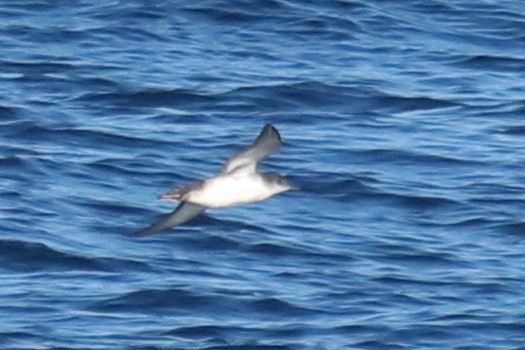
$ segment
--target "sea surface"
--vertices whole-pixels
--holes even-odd
[[[397,349],[525,349],[525,14],[522,0],[416,0],[412,1],[356,0],[53,1],[1,1],[0,6],[0,349],[203,349],[208,350]],[[231,154],[250,144],[267,122],[278,127],[284,147],[261,164],[261,171],[283,172],[301,191],[284,193],[257,204],[213,210],[182,226],[157,235],[139,238],[134,234],[177,205],[156,200],[159,193],[213,175]]]

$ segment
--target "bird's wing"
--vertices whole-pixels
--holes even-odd
[[[180,225],[190,220],[206,210],[206,207],[205,207],[187,202],[183,202],[171,213],[166,215],[156,222],[150,226],[137,232],[138,235],[149,235],[153,234],[158,233],[172,227]]]
[[[270,124],[266,124],[254,142],[251,146],[230,158],[224,165],[222,169],[222,173],[229,173],[235,169],[242,166],[249,166],[255,170],[257,163],[280,148],[282,142],[278,130]]]

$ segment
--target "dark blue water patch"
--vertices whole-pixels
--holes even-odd
[[[396,343],[386,341],[372,340],[368,340],[366,341],[356,342],[351,344],[351,346],[356,348],[359,349],[382,350],[403,350],[410,349],[410,347]]]
[[[304,255],[306,252],[294,247],[280,245],[275,243],[261,242],[262,243],[251,244],[249,247],[249,251],[256,254],[266,256],[276,257],[280,257],[298,255]]]
[[[414,297],[405,293],[396,293],[390,296],[389,297],[389,301],[401,305],[412,305],[418,307],[427,307],[438,304],[435,302],[427,299]]]
[[[56,307],[46,306],[19,305],[12,306],[0,306],[0,310],[1,310],[7,314],[13,315],[20,314],[29,313],[35,316],[45,314],[53,314],[59,311]],[[32,294],[30,293],[24,293],[22,294],[16,294],[13,296],[17,298],[26,297]],[[28,275],[32,277],[34,276]],[[32,327],[27,327],[30,328]]]
[[[5,331],[0,333],[0,344],[7,346],[9,345],[27,341],[35,342],[35,343],[39,341],[39,337],[33,333],[26,331]]]
[[[134,10],[131,10],[125,13],[120,12],[122,18],[126,19],[143,20],[147,22],[152,21],[162,20],[167,18],[166,14],[167,13],[163,11],[161,6],[148,6],[148,4],[142,4],[142,6],[138,7]],[[113,17],[114,19],[119,12],[115,12]]]
[[[345,85],[335,85],[314,81],[304,81],[295,83],[267,86],[242,87],[222,95],[220,99],[243,101],[251,104],[247,108],[255,107],[259,109],[270,110],[286,110],[299,108],[303,109],[306,105],[311,109],[325,108],[332,111],[342,108],[347,109],[350,104],[354,113],[367,112],[371,110],[386,109],[400,111],[441,108],[455,106],[457,102],[439,100],[427,97],[409,97],[389,95],[372,89]]]
[[[311,316],[317,313],[318,311],[292,304],[283,300],[275,298],[266,298],[252,301],[251,301],[249,306],[251,310],[255,312],[260,313],[274,317],[276,316],[289,317],[299,317]]]
[[[375,109],[389,109],[397,111],[442,108],[457,105],[456,102],[439,100],[426,97],[408,97],[387,95],[377,91],[360,89],[355,87],[314,82],[300,82],[296,83],[267,86],[252,86],[238,88],[228,92],[217,94],[207,94],[183,89],[163,90],[131,91],[122,91],[84,94],[75,100],[81,103],[88,103],[95,108],[121,107],[128,108],[164,107],[169,106],[188,109],[234,111],[276,111],[293,110],[308,104],[310,108],[319,109],[325,107],[331,110],[345,108],[350,104],[354,112],[369,111]]]
[[[193,125],[202,123],[205,124],[214,120],[218,118],[207,113],[203,113],[196,111],[194,113],[188,114],[184,113],[175,115],[167,113],[156,114],[148,118],[151,122],[158,125],[161,124],[184,125]]]
[[[341,178],[345,175],[337,174],[331,175],[326,173],[322,177],[322,178],[314,174],[310,176],[304,176],[300,177],[294,176],[290,177],[292,183],[299,187],[301,192],[314,194],[318,196],[328,197],[346,202],[354,199],[359,200],[365,200],[368,198],[373,198],[379,191],[373,187],[365,184],[353,176],[348,175],[349,179]]]
[[[466,111],[465,109],[465,114],[474,119],[480,118],[484,119],[486,118],[490,119],[497,115],[499,119],[508,120],[508,125],[500,125],[487,129],[487,134],[492,133],[496,134],[503,133],[509,127],[512,131],[513,126],[518,126],[522,125],[522,117],[525,110],[525,101],[522,100],[510,102],[511,103],[497,100],[489,105],[479,105],[472,103]],[[516,86],[508,89],[513,93],[520,93],[520,88]],[[516,124],[518,125],[511,125]]]
[[[364,204],[365,201],[371,201],[389,203],[393,202],[405,208],[419,210],[428,210],[442,208],[463,208],[464,204],[458,201],[444,197],[409,195],[392,192],[369,185],[363,183],[359,180],[353,179],[337,180],[343,176],[336,174],[329,183],[324,179],[317,179],[303,178],[294,180],[303,192],[316,194],[325,197],[331,198],[337,201],[347,203],[360,203]],[[376,180],[370,179],[366,181],[372,184]]]
[[[89,177],[95,179],[106,179],[104,185],[120,186],[118,183],[113,183],[113,179],[129,178],[133,178],[144,185],[149,185],[154,182],[159,194],[169,189],[175,184],[184,184],[189,183],[192,179],[171,170],[166,169],[163,165],[157,161],[160,159],[148,159],[147,155],[142,155],[132,159],[115,159],[107,158],[99,159],[79,165],[75,169],[77,177]],[[148,162],[148,168],[143,167],[144,162]],[[71,175],[75,176],[75,173]]]
[[[300,259],[304,261],[311,261],[319,267],[326,266],[331,266],[335,263],[339,264],[352,262],[356,260],[351,255],[334,252],[328,252],[321,249],[308,248],[299,246],[293,246],[275,243],[276,242],[259,242],[248,245],[247,251],[258,256],[275,259],[296,259],[294,260]]]
[[[482,320],[485,322],[476,319],[475,315],[468,314],[466,315],[459,315],[464,317],[469,320],[455,321],[448,323],[450,328],[453,328],[456,332],[456,334],[464,334],[479,334],[480,332],[486,336],[498,334],[501,338],[499,339],[514,339],[519,340],[523,339],[523,332],[525,329],[525,323],[519,322],[511,322],[498,320],[495,318]],[[487,349],[491,349],[488,346]]]
[[[22,199],[22,197],[21,193],[15,190],[2,190],[0,193],[3,199],[10,201],[17,201],[21,199]],[[8,212],[7,210],[6,213]]]
[[[431,320],[437,323],[441,322],[445,323],[449,321],[454,322],[467,322],[469,321],[474,322],[478,322],[489,321],[491,317],[484,316],[476,312],[463,312],[458,310],[458,313],[450,313],[443,315],[437,315]]]
[[[18,119],[17,117],[20,113],[21,112],[21,108],[10,106],[4,105],[0,105],[0,121],[1,123],[10,122],[14,121]]]
[[[16,192],[16,195],[12,195],[15,197],[22,197],[15,208],[8,208],[4,209],[4,213],[9,217],[9,221],[6,221],[5,226],[9,224],[26,223],[30,217],[36,222],[40,219],[45,219],[56,218],[60,215],[54,211],[48,206],[46,206],[47,202],[39,200],[37,201],[28,201],[26,193]],[[7,232],[16,232],[11,226],[4,231]]]
[[[384,275],[386,276],[379,277],[375,279],[378,283],[383,283],[392,287],[395,286],[397,288],[401,286],[410,286],[426,288],[446,288],[450,286],[446,281],[422,280],[418,280],[414,278],[410,278],[406,276],[396,275]]]
[[[268,345],[252,343],[245,343],[247,344],[237,345],[214,346],[202,348],[200,349],[205,350],[288,350],[295,349],[295,347],[291,347],[286,345]]]
[[[379,334],[383,334],[389,329],[386,325],[370,324],[364,324],[356,323],[354,324],[348,324],[335,327],[333,330],[335,333],[339,333],[346,336],[351,337],[357,335],[363,334],[373,336]]]
[[[38,210],[33,209],[33,203],[31,207],[27,206],[23,206],[9,207],[3,208],[3,212],[7,220],[0,221],[0,228],[4,234],[10,234],[8,235],[18,234],[22,232],[30,231],[31,232],[45,235],[46,231],[44,229],[40,228],[35,225],[36,217],[33,219],[33,215],[38,213]]]
[[[458,262],[458,258],[451,254],[440,252],[426,252],[418,251],[414,252],[392,253],[381,256],[380,260],[389,261],[393,263],[414,266],[418,266],[418,268],[445,268],[460,267],[465,264]]]
[[[200,105],[205,105],[213,103],[215,99],[214,95],[209,95],[185,89],[175,89],[171,90],[156,90],[134,91],[105,92],[101,93],[87,93],[75,99],[79,102],[88,103],[96,108],[108,105],[123,107],[141,108],[170,106],[179,107],[186,107]]]
[[[265,330],[265,337],[272,339],[291,339],[289,340],[300,339],[304,344],[307,337],[314,334],[326,334],[331,332],[328,330],[321,330],[310,327],[305,324],[299,323],[291,323],[293,324],[283,326],[277,329]]]
[[[509,234],[514,236],[521,237],[525,238],[525,222],[512,222],[514,223],[510,223],[502,224],[497,226],[496,229],[500,230],[502,233]]]
[[[234,10],[230,10],[226,8],[217,8],[203,7],[199,8],[197,7],[191,8],[187,7],[182,9],[187,13],[192,15],[198,17],[224,25],[239,25],[248,23],[252,24],[257,21],[265,18],[259,14],[252,14],[241,10],[237,8]]]
[[[122,72],[123,68],[119,65],[112,62],[102,62],[79,64],[74,60],[67,56],[58,56],[42,54],[35,54],[28,57],[30,60],[13,64],[9,61],[12,67],[24,69],[24,67],[28,67],[28,73],[31,73],[35,69],[43,69],[42,74],[46,73],[60,73],[60,70],[63,66],[64,70],[70,65],[72,66],[70,72],[66,75],[79,84],[86,78],[92,77],[97,82],[105,82],[107,85],[116,88],[126,85],[117,80],[110,79],[110,73]],[[44,66],[40,68],[39,64],[44,61]],[[57,63],[56,67],[54,64],[46,65],[49,63]],[[89,86],[78,87],[81,88],[88,88]],[[63,62],[64,66],[61,65]]]
[[[452,12],[456,10],[454,4],[449,3],[445,3],[438,0],[431,0],[429,1],[415,1],[411,6],[406,9],[409,10],[414,10],[414,12],[427,13],[425,14],[432,13],[443,13]]]
[[[517,126],[512,126],[508,127],[501,131],[504,134],[520,136],[525,136],[525,125],[515,125]]]
[[[130,260],[117,259],[113,258],[98,258],[94,257],[90,258],[63,252],[50,248],[42,243],[32,243],[24,241],[1,239],[0,242],[0,259],[2,262],[2,268],[14,271],[32,272],[39,271],[61,270],[98,271],[118,271],[122,269],[140,270],[149,269],[147,265],[143,263]]]
[[[14,37],[27,42],[39,43],[49,43],[47,44],[58,43],[77,42],[86,38],[86,32],[82,30],[65,29],[59,26],[53,27],[37,27],[25,25],[13,25],[5,28],[2,32],[7,35]]]
[[[443,224],[450,227],[455,227],[453,226],[459,227],[472,228],[474,227],[485,228],[489,227],[494,226],[499,222],[495,220],[490,220],[486,218],[482,217],[476,217],[474,218],[467,218],[458,220],[454,222],[450,222],[444,223]],[[435,224],[440,225],[439,221],[437,221],[432,223],[435,225]]]
[[[225,333],[239,333],[239,327],[231,327],[211,325],[199,325],[201,326],[183,327],[176,328],[165,333],[165,334],[169,335],[173,335],[179,337],[194,339],[209,338],[215,338],[224,337]]]
[[[454,207],[458,208],[463,206],[463,204],[455,200],[447,198],[440,197],[422,196],[413,196],[398,194],[386,194],[385,192],[384,197],[393,200],[401,205],[406,208],[417,210],[429,210],[441,208],[449,208]]]
[[[164,19],[168,17],[167,14],[172,14],[181,5],[177,5],[169,3],[146,3],[108,4],[101,5],[97,3],[87,4],[81,8],[77,8],[78,12],[91,18],[100,20],[104,22],[107,21],[122,23],[122,22],[138,26],[143,22],[156,22]]]
[[[147,289],[130,292],[117,297],[96,302],[88,308],[99,312],[119,313],[124,312],[162,314],[178,312],[189,312],[193,314],[202,313],[207,314],[209,313],[240,312],[242,304],[238,301],[224,296],[212,295],[203,295],[195,292],[180,288],[173,288],[169,289]]]
[[[10,73],[19,73],[28,79],[35,75],[41,78],[47,74],[56,73],[54,74],[65,73],[69,73],[78,69],[78,66],[71,62],[65,62],[57,61],[56,57],[52,60],[48,59],[43,61],[39,59],[32,61],[27,61],[23,62],[19,61],[4,60],[0,60],[0,69],[5,72]]]
[[[146,41],[154,43],[166,44],[172,42],[172,37],[164,35],[159,35],[149,30],[135,26],[132,27],[125,24],[118,23],[111,27],[103,28],[95,28],[85,32],[90,35],[89,40],[84,41],[86,42],[93,43],[93,45],[99,45],[104,42],[111,42],[116,38],[122,41],[128,42],[129,44],[138,43]],[[144,53],[146,49],[142,48],[143,49],[129,49],[129,53]]]
[[[474,193],[476,196],[480,196],[479,201],[488,200],[501,200],[503,201],[508,200],[512,200],[516,198],[523,194],[525,190],[525,186],[518,184],[503,184],[490,181],[478,182],[480,183],[475,182],[469,183],[466,188],[470,193]],[[478,200],[476,197],[472,200]]]
[[[425,110],[438,109],[452,107],[462,105],[459,102],[428,97],[406,96],[399,96],[381,94],[373,99],[373,104],[378,107],[373,110],[383,110],[393,112],[397,112],[421,110]]]
[[[359,150],[349,151],[349,155],[357,159],[361,158],[366,162],[390,163],[394,163],[402,165],[427,166],[441,166],[445,167],[456,166],[466,166],[470,167],[478,165],[483,165],[483,163],[470,159],[464,159],[426,153],[419,153],[405,150],[385,149],[367,149],[365,150]]]
[[[23,174],[32,174],[36,178],[46,176],[49,170],[54,170],[58,169],[60,165],[58,162],[42,157],[38,154],[36,154],[30,150],[27,152],[16,150],[17,156],[11,156],[4,158],[0,158],[0,165],[5,166],[5,169],[10,169],[12,172],[6,178],[15,180],[17,185],[20,185],[27,182],[32,182]],[[1,150],[4,147],[0,147]],[[29,153],[26,155],[23,153]],[[29,187],[35,187],[34,185]]]
[[[132,206],[115,201],[108,201],[96,199],[90,199],[78,198],[72,201],[77,203],[76,204],[84,207],[95,212],[98,212],[110,215],[143,215],[148,211],[143,208],[136,206]]]
[[[0,166],[17,171],[23,171],[30,167],[25,160],[15,156],[9,156],[7,157],[1,157],[0,160]]]
[[[280,343],[290,343],[286,340],[300,339],[304,341],[305,336],[313,334],[317,330],[299,323],[297,324],[293,324],[275,327],[255,327],[251,325],[246,327],[229,325],[199,325],[187,327],[179,327],[165,333],[176,337],[197,340],[203,340],[207,339],[219,344],[241,344],[243,339],[272,339],[274,344],[278,338]],[[296,349],[303,348],[300,346],[292,348]]]
[[[102,268],[96,261],[89,259],[54,250],[41,243],[30,243],[25,241],[9,240],[0,240],[1,259],[3,260],[3,267],[13,270],[24,271],[34,271],[54,269],[69,269],[92,270],[101,270]]]
[[[89,86],[89,90],[104,91],[112,91],[122,89],[122,85],[118,83],[119,82],[111,79],[94,76],[80,76],[76,79],[80,80],[80,83],[85,86]],[[78,72],[81,74],[83,72]]]
[[[73,71],[62,72],[62,63],[57,63],[57,65],[45,65],[39,68],[38,63],[27,63],[21,66],[16,66],[7,65],[7,69],[20,76],[10,79],[9,82],[24,87],[27,91],[31,91],[35,88],[38,88],[38,95],[33,97],[26,102],[34,108],[39,107],[46,107],[61,106],[65,100],[70,100],[89,91],[98,91],[99,93],[118,90],[123,88],[117,81],[105,78],[101,78],[93,75],[92,70],[95,69],[103,74],[104,70],[111,69],[114,74],[115,69],[102,66],[96,68],[90,67],[77,68]],[[57,119],[59,112],[63,107],[49,112],[53,119]],[[61,96],[55,99],[49,96]],[[70,115],[64,115],[66,121]]]
[[[31,2],[13,3],[9,2],[1,5],[3,9],[18,10],[22,11],[25,13],[33,11],[37,12],[42,11],[52,11],[61,8],[66,7],[67,2],[63,1],[59,1],[50,3],[46,2],[41,2],[35,1],[37,2]]]
[[[280,317],[302,317],[316,313],[315,311],[286,302],[276,298],[266,298],[254,300],[233,298],[229,296],[216,294],[201,294],[180,288],[147,290],[134,291],[117,297],[95,302],[88,309],[99,312],[120,313],[124,312],[152,314],[161,314],[188,313],[192,315],[216,313],[241,316],[256,313],[262,316],[271,318]]]
[[[470,200],[469,202],[477,205],[495,209],[499,206],[507,205],[515,210],[509,211],[509,214],[518,210],[521,211],[521,208],[525,208],[525,200],[521,199],[513,198],[508,198],[508,199],[503,196],[498,197],[494,198],[487,197],[489,198],[475,198]]]
[[[53,144],[58,140],[71,146],[106,147],[123,147],[127,149],[151,148],[158,147],[163,141],[157,140],[153,141],[142,138],[99,130],[72,128],[58,128],[39,125],[32,122],[26,121],[9,125],[8,130],[4,133],[9,136],[23,140],[42,141]]]
[[[450,327],[439,325],[421,324],[414,326],[412,324],[410,328],[400,329],[395,330],[388,333],[388,339],[399,343],[408,342],[414,346],[428,346],[437,345],[440,341],[452,339],[457,334],[454,329],[450,329]]]
[[[464,67],[469,68],[482,70],[482,71],[486,70],[506,72],[510,72],[525,71],[525,58],[516,58],[500,56],[495,56],[481,55],[479,56],[472,56],[466,57],[462,63]]]
[[[519,285],[519,281],[514,279],[509,278],[496,281],[480,282],[470,282],[467,288],[471,289],[475,293],[481,296],[492,295],[506,295],[510,297],[515,297],[519,296],[519,292],[518,292],[511,286],[515,285]]]
[[[224,25],[244,25],[248,24],[253,26],[261,22],[268,24],[275,23],[277,18],[288,17],[286,10],[289,7],[285,3],[273,0],[257,0],[249,3],[242,1],[226,1],[202,2],[197,5],[193,4],[182,7],[182,10],[196,21],[203,20],[214,22],[213,24]]]
[[[502,332],[508,332],[508,335],[512,335],[518,339],[522,338],[525,327],[525,322],[493,321],[495,322],[486,322],[480,327],[482,330]],[[472,331],[476,331],[477,327],[475,326],[481,323],[477,320],[471,320],[470,322],[466,321],[461,321],[454,324],[460,329],[471,329]],[[470,319],[473,315],[468,315]]]
[[[299,19],[292,19],[283,23],[277,28],[277,32],[288,37],[305,42],[310,41],[317,43],[320,39],[326,44],[332,42],[337,45],[341,45],[353,38],[355,34],[361,31],[360,25],[347,18],[327,16],[318,16],[314,17],[307,17]]]

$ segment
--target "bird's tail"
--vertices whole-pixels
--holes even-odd
[[[176,189],[172,189],[160,195],[159,195],[158,199],[163,200],[180,200],[182,196],[182,192],[180,188],[174,188]]]

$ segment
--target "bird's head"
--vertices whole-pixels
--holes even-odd
[[[263,177],[267,184],[277,193],[285,192],[291,190],[297,190],[299,189],[292,184],[282,175],[277,173],[271,172],[270,173],[266,173],[262,174]]]

